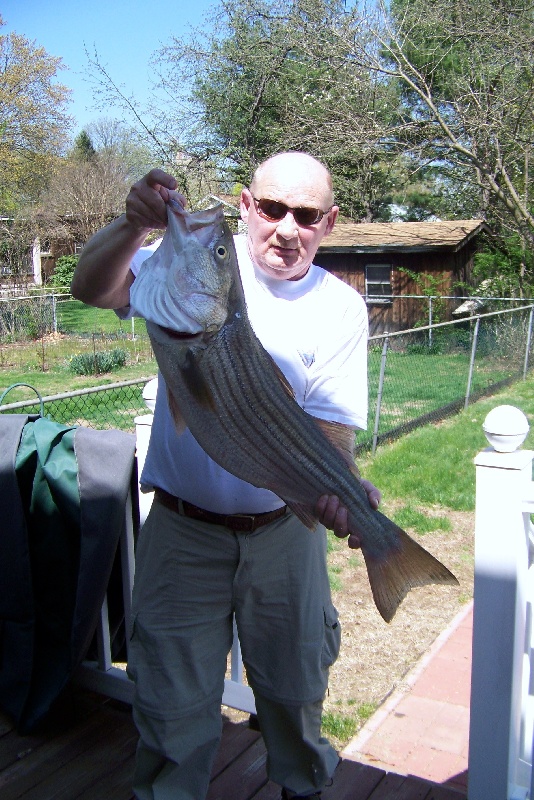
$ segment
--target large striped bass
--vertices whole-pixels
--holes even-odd
[[[168,228],[157,252],[144,262],[131,291],[132,306],[143,309],[152,346],[168,390],[170,408],[179,431],[187,426],[201,447],[223,468],[249,483],[276,493],[310,530],[317,526],[316,503],[322,495],[337,495],[348,511],[349,532],[359,535],[374,600],[381,616],[389,623],[409,589],[430,583],[457,584],[455,575],[384,515],[370,506],[351,454],[354,432],[345,425],[323,422],[307,414],[294,399],[290,385],[256,336],[249,321],[233,240],[219,207],[187,215],[180,207],[168,211]],[[190,322],[184,334],[183,312]]]

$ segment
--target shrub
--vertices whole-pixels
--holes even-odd
[[[92,353],[85,353],[74,355],[69,362],[69,369],[77,375],[85,375],[100,374],[113,371],[125,366],[128,355],[127,351],[121,348],[116,348],[110,351],[100,351]]]
[[[50,285],[55,288],[70,291],[73,274],[78,261],[78,256],[74,255],[65,255],[67,256],[62,256],[57,259],[54,271],[50,278]]]

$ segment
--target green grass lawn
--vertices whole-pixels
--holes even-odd
[[[361,473],[384,491],[384,507],[387,513],[387,498],[401,499],[407,506],[420,504],[429,506],[436,505],[460,511],[473,511],[475,506],[475,475],[473,460],[478,452],[488,446],[482,427],[485,418],[489,411],[500,405],[512,405],[521,409],[529,419],[534,418],[534,377],[531,373],[525,381],[519,380],[502,392],[474,403],[465,410],[437,424],[429,424],[406,435],[393,443],[379,446],[374,457],[369,456],[359,459]],[[523,446],[534,450],[534,433],[532,427]]]
[[[109,334],[120,332],[128,334],[132,333],[132,320],[120,320],[113,310],[90,307],[78,300],[68,299],[57,303],[57,324],[59,333],[82,334],[105,333]],[[144,320],[137,318],[133,321],[133,330],[141,335],[146,334],[146,326]]]
[[[393,431],[406,429],[414,420],[430,415],[438,419],[442,410],[454,404],[458,409],[462,407],[469,389],[470,404],[479,396],[491,393],[491,387],[521,374],[522,365],[517,358],[504,359],[500,353],[487,353],[484,358],[478,357],[474,360],[470,388],[469,383],[470,353],[467,349],[436,353],[431,350],[388,350],[384,382],[380,395],[379,379],[381,367],[381,353],[375,348],[371,348],[368,361],[369,391],[369,410],[367,431],[357,433],[358,446],[370,446],[375,431],[377,403],[380,397],[378,435],[383,438]],[[443,411],[443,417],[451,412]]]

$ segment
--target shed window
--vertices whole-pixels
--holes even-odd
[[[391,265],[387,264],[372,264],[365,267],[365,273],[366,297],[368,303],[390,303],[392,295],[391,274]]]

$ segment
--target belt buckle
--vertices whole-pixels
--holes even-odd
[[[256,515],[251,515],[241,514],[239,515],[227,515],[225,522],[226,526],[237,532],[247,532],[245,533],[253,532],[256,528]]]

